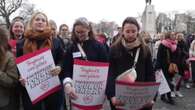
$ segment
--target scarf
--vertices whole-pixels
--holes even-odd
[[[34,32],[30,31],[25,33],[24,36],[25,41],[24,44],[23,50],[24,54],[28,53],[33,52],[41,48],[51,48],[52,46],[52,41],[51,30],[47,29],[49,30],[46,30],[42,32]],[[38,46],[37,42],[41,42],[41,45]]]
[[[176,41],[168,39],[164,39],[166,40],[162,40],[161,43],[168,48],[170,48],[172,52],[176,51],[177,46]]]
[[[126,42],[124,38],[122,38],[121,42],[123,46],[128,50],[126,51],[130,51],[132,49],[137,47],[141,45],[141,43],[139,39],[137,38],[135,41],[131,42]]]

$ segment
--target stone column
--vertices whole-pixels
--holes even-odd
[[[144,31],[149,32],[152,38],[153,38],[154,34],[155,36],[156,30],[156,13],[154,9],[154,5],[146,5],[145,9],[142,15],[142,21],[141,19],[142,25],[142,29],[140,30]]]

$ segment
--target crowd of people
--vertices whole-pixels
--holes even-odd
[[[162,70],[171,91],[160,96],[160,99],[164,102],[174,105],[176,103],[173,97],[177,96],[182,97],[186,96],[179,92],[183,81],[188,90],[191,86],[195,87],[195,35],[193,35],[186,37],[181,32],[173,32],[161,33],[151,37],[149,33],[145,32],[140,32],[141,28],[136,19],[132,17],[127,17],[123,22],[117,35],[114,39],[111,44],[107,44],[107,36],[103,33],[95,33],[91,24],[87,19],[82,17],[75,20],[72,31],[71,33],[67,24],[61,24],[58,31],[55,21],[51,20],[48,20],[47,15],[41,12],[35,12],[27,23],[24,23],[24,19],[20,17],[13,19],[8,32],[4,27],[0,27],[0,103],[0,110],[19,110],[21,107],[25,110],[67,110],[66,101],[65,94],[72,100],[78,99],[76,94],[73,82],[73,77],[74,59],[99,62],[105,62],[109,64],[107,83],[105,94],[110,103],[111,110],[116,110],[116,107],[122,103],[115,97],[115,82],[117,77],[122,73],[130,68],[134,67],[137,75],[136,82],[155,82],[155,71]],[[52,55],[56,66],[49,72],[54,76],[58,76],[60,80],[60,84],[61,88],[35,104],[32,103],[25,87],[26,79],[20,75],[15,62],[15,59],[19,57],[36,51],[43,48],[47,48],[51,49]],[[141,108],[140,110],[152,110],[152,107],[157,97],[157,92],[153,100]],[[171,64],[175,64],[177,72],[171,72],[169,69]],[[136,63],[134,63],[136,54],[139,49],[139,55]],[[174,78],[180,76],[176,82],[175,82]],[[77,51],[81,53],[80,55],[76,55]]]

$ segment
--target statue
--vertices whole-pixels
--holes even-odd
[[[147,4],[151,5],[151,0],[146,0],[146,6]]]

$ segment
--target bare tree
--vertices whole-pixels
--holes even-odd
[[[22,0],[0,0],[0,16],[4,19],[6,23],[6,27],[9,28],[10,22],[10,17],[16,10],[20,8],[22,4]]]
[[[19,16],[23,17],[26,23],[28,20],[29,20],[33,13],[37,11],[36,9],[35,11],[35,5],[33,4],[27,3],[27,2],[23,4],[21,9],[19,13]]]

